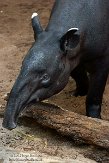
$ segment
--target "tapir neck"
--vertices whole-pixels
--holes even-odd
[[[83,6],[85,5],[83,4],[87,2],[84,0],[82,0],[83,2],[83,3],[79,3],[78,1],[80,1],[80,0],[76,1],[77,0],[56,0],[53,8],[51,14],[48,25],[46,29],[47,30],[56,30],[58,32],[63,34],[64,33],[71,28],[80,28],[78,29],[82,28],[83,24],[81,21],[81,12],[83,12],[82,10],[80,13],[81,8],[85,7]],[[78,7],[76,7],[77,6],[78,4]],[[75,6],[76,8],[75,10]]]

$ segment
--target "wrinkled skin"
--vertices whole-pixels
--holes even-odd
[[[77,88],[74,94],[76,96],[82,96],[87,94],[86,103],[86,115],[95,118],[100,118],[102,99],[109,70],[109,1],[107,0],[56,0],[53,8],[51,14],[50,19],[48,25],[44,32],[42,29],[40,23],[38,23],[38,19],[33,19],[32,24],[34,32],[35,42],[24,59],[20,73],[11,91],[9,99],[7,105],[4,117],[3,125],[5,128],[12,129],[16,127],[19,115],[26,106],[33,101],[41,101],[61,91],[66,85],[68,81],[70,75],[75,79]],[[87,76],[87,72],[89,73],[89,77]]]

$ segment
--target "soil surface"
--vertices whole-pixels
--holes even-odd
[[[90,162],[91,163],[95,162],[104,163],[109,163],[109,150],[104,149],[89,145],[78,144],[69,138],[63,137],[56,132],[56,131],[45,128],[37,124],[37,126],[33,119],[29,118],[25,118],[21,121],[16,129],[11,131],[2,128],[2,122],[3,118],[1,115],[0,122],[0,163],[5,162],[21,162],[21,158],[26,162],[72,162],[77,163],[81,162],[86,163]],[[31,16],[33,12],[38,12],[40,16],[41,22],[44,28],[46,26],[54,0],[30,0],[0,0],[0,113],[4,112],[4,110],[6,103],[6,94],[10,91],[15,80],[18,74],[24,57],[34,41],[32,28],[31,25]],[[75,82],[70,78],[69,82],[65,89],[59,94],[50,98],[48,101],[69,110],[76,112],[80,114],[85,114],[85,97],[78,97],[78,98],[70,96],[70,91],[75,90]],[[108,81],[104,95],[102,109],[102,118],[109,121],[109,83]]]

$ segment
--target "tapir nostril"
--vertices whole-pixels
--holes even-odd
[[[8,122],[8,121],[4,119],[2,125],[3,127],[9,130],[11,130],[17,127],[17,124],[14,122]]]

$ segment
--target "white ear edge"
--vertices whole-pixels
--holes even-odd
[[[31,17],[32,20],[33,18],[38,16],[38,14],[37,13],[33,13]]]
[[[68,31],[68,32],[72,30],[77,30],[78,32],[79,28],[70,28]]]

